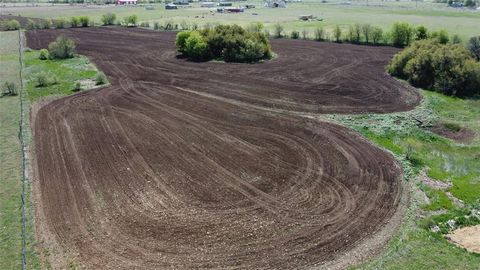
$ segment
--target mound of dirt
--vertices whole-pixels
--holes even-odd
[[[43,48],[58,35],[65,34],[76,40],[79,53],[87,55],[109,77],[110,86],[59,99],[40,108],[34,120],[38,206],[40,235],[53,235],[59,256],[73,257],[82,265],[90,269],[227,268],[257,269],[262,268],[289,269],[319,266],[337,260],[339,255],[358,247],[385,225],[397,211],[402,193],[401,172],[391,155],[373,146],[354,132],[337,125],[274,112],[274,109],[316,112],[385,112],[410,109],[418,102],[419,94],[384,74],[383,67],[396,50],[392,49],[291,40],[273,40],[273,47],[280,57],[262,64],[191,63],[175,57],[174,33],[153,32],[139,29],[91,28],[54,31],[35,31],[26,33],[31,48]],[[364,253],[370,252],[367,244]]]
[[[440,123],[430,128],[430,131],[436,134],[453,140],[459,142],[464,143],[468,143],[472,141],[475,137],[475,132],[467,128],[463,127],[457,130],[454,130],[445,126],[444,124]]]
[[[480,253],[480,224],[475,226],[465,227],[454,231],[445,237],[458,246],[466,249],[471,252]]]

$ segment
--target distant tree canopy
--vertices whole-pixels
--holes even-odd
[[[261,60],[271,58],[272,54],[270,44],[267,38],[261,31],[262,27],[257,24],[248,31],[237,25],[219,25],[212,29],[205,29],[198,31],[183,31],[177,34],[176,43],[177,49],[184,56],[194,61],[204,61],[212,59],[216,59],[223,60],[227,62],[243,62],[250,63],[257,62]]]
[[[465,47],[459,44],[443,44],[437,39],[417,41],[394,57],[388,68],[390,74],[409,81],[414,86],[428,89],[432,89],[447,95],[452,95],[462,97],[480,95],[480,63],[476,61]]]

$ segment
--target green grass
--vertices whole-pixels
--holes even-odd
[[[433,30],[445,29],[452,34],[457,34],[464,40],[475,35],[480,35],[480,12],[449,8],[444,4],[438,4],[427,1],[418,3],[418,8],[415,7],[415,2],[406,1],[396,2],[369,1],[370,6],[366,6],[366,2],[353,2],[350,6],[340,4],[344,0],[332,0],[322,4],[320,0],[306,0],[300,3],[290,3],[287,8],[263,8],[263,1],[255,0],[247,2],[257,5],[255,9],[251,9],[239,14],[232,14],[210,13],[210,9],[200,8],[198,3],[193,3],[191,7],[174,10],[165,10],[163,4],[155,5],[155,10],[147,10],[142,6],[119,7],[113,6],[104,7],[100,6],[90,6],[86,8],[80,5],[72,6],[58,5],[54,7],[48,6],[42,7],[20,8],[10,7],[5,9],[10,13],[24,16],[50,18],[66,18],[81,15],[91,16],[96,23],[100,23],[101,15],[107,12],[117,13],[117,18],[122,19],[126,16],[137,13],[140,21],[148,21],[152,27],[154,22],[164,23],[171,20],[178,25],[183,21],[200,25],[220,23],[236,23],[242,25],[258,21],[263,22],[270,30],[276,22],[283,24],[287,32],[306,29],[312,35],[315,28],[321,26],[331,28],[336,25],[341,25],[343,29],[349,25],[357,23],[369,23],[388,30],[395,21],[403,21],[418,25],[424,25]],[[323,19],[323,21],[299,21],[298,16],[310,14]]]
[[[21,195],[22,190],[21,173],[22,170],[21,163],[22,156],[20,142],[18,137],[19,133],[20,116],[20,96],[8,96],[0,98],[0,162],[1,166],[0,175],[0,269],[21,269],[22,258],[21,257],[22,246],[21,227],[22,222],[21,215],[22,208]],[[9,81],[15,83],[19,88],[20,82],[20,77],[19,72],[20,66],[18,48],[18,32],[15,31],[11,32],[0,32],[0,84]],[[30,268],[34,269],[38,268],[39,262],[33,250],[34,234],[32,214],[28,198],[27,201],[27,249],[26,258]]]
[[[31,101],[35,101],[42,97],[53,95],[66,95],[73,94],[75,83],[82,80],[95,80],[98,72],[96,68],[89,62],[88,58],[81,56],[77,56],[73,58],[62,60],[42,60],[38,59],[39,51],[31,51],[25,53],[26,79],[27,79],[26,90],[27,90]],[[36,77],[42,73],[47,75],[50,78],[55,76],[57,80],[55,84],[43,87],[36,87]]]
[[[442,225],[442,232],[446,232],[445,222],[449,219],[463,220],[472,208],[477,208],[480,204],[480,143],[477,136],[471,144],[460,144],[432,133],[418,123],[417,119],[427,126],[437,123],[451,123],[454,129],[458,126],[470,128],[478,133],[480,129],[480,100],[463,99],[448,97],[434,92],[422,91],[424,102],[413,111],[379,115],[375,114],[365,115],[332,115],[328,118],[356,130],[379,146],[389,150],[398,158],[404,169],[406,179],[414,184],[414,193],[424,193],[429,199],[429,205],[417,199],[410,207],[406,220],[381,256],[358,268],[363,269],[477,269],[480,264],[480,256],[469,253],[450,244],[438,234],[430,232],[429,228],[434,225]],[[421,183],[417,175],[422,170],[426,170],[428,176],[434,179],[451,183],[452,187],[445,191],[432,188]],[[447,195],[447,191],[467,205],[461,209],[453,203]],[[432,216],[418,219],[418,213],[424,211],[431,212]],[[478,220],[469,220],[462,225],[477,224]],[[443,215],[432,212],[443,209]]]

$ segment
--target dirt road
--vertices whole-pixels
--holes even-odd
[[[419,95],[384,74],[383,68],[396,49],[289,40],[273,40],[272,45],[279,58],[260,64],[191,63],[175,57],[173,33],[153,32],[139,29],[90,28],[27,32],[28,47],[37,49],[45,47],[61,32],[76,39],[79,53],[86,55],[108,76],[111,86],[55,100],[38,110],[34,124],[40,234],[51,235],[57,252],[91,269],[106,268],[116,269],[201,268],[288,269],[317,266],[337,259],[342,252],[350,250],[383,227],[396,211],[402,192],[400,170],[390,155],[371,145],[354,132],[337,125],[310,120],[271,109],[307,112],[387,112],[410,109],[419,101]]]

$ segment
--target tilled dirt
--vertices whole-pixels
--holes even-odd
[[[334,124],[311,120],[275,110],[317,113],[330,112],[352,113],[408,110],[418,103],[419,96],[414,90],[399,83],[385,74],[383,68],[396,50],[391,48],[380,48],[291,40],[273,40],[272,45],[279,58],[260,64],[191,63],[175,57],[174,34],[135,29],[104,28],[44,30],[27,33],[28,46],[35,49],[43,48],[61,33],[77,39],[79,53],[86,55],[108,76],[111,86],[55,100],[40,108],[34,120],[37,187],[39,192],[40,224],[54,240],[65,255],[92,269],[107,268],[115,269],[202,268],[287,269],[331,265],[342,254],[358,246],[384,226],[396,212],[402,195],[401,172],[391,156],[370,144],[354,132]]]

